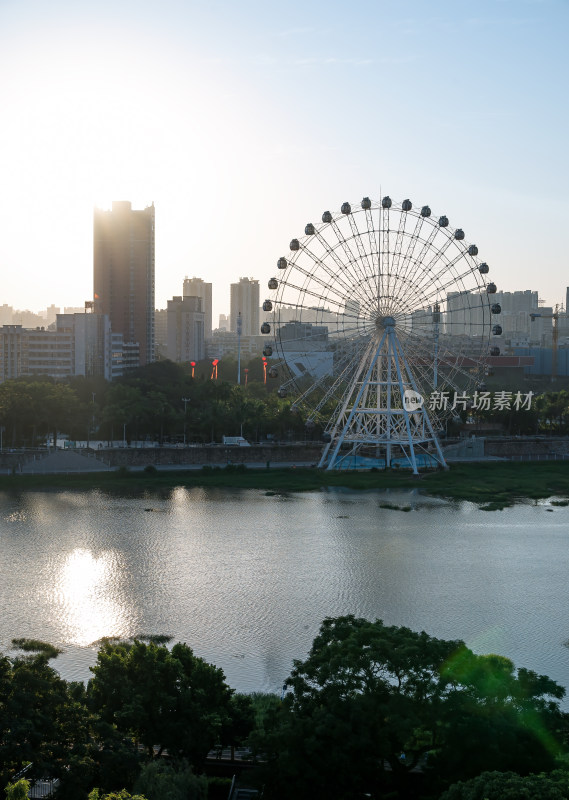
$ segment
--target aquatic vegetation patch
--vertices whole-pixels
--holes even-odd
[[[41,640],[30,638],[16,638],[11,641],[12,648],[24,651],[24,652],[41,653],[45,655],[50,659],[56,657],[64,651],[52,644]]]

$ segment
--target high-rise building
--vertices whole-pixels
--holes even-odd
[[[144,365],[154,360],[154,284],[155,262],[155,210],[153,205],[142,210],[132,210],[130,201],[114,201],[111,211],[96,209],[94,213],[94,289],[95,311],[109,315],[113,333],[121,333],[125,343],[139,343],[140,364]]]
[[[242,336],[255,336],[260,334],[260,325],[259,318],[260,314],[259,287],[259,281],[252,278],[245,278],[240,278],[239,283],[230,285],[230,330],[235,333],[237,332],[237,320],[240,313],[242,320]]]
[[[204,313],[204,335],[206,339],[211,338],[212,334],[212,283],[205,283],[203,279],[195,277],[191,278],[185,277],[183,284],[183,297],[199,297],[201,300],[201,308]]]
[[[154,314],[155,326],[155,359],[160,360],[168,357],[167,354],[168,339],[167,318],[168,313],[167,309],[156,309]]]
[[[182,297],[176,296],[167,303],[167,357],[172,361],[181,362],[199,361],[205,357],[204,331],[204,312],[202,311],[201,298],[197,297]]]

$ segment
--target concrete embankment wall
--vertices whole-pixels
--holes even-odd
[[[284,464],[317,464],[321,455],[321,444],[240,447],[236,446],[210,445],[183,448],[159,447],[145,448],[131,447],[110,449],[73,451],[101,462],[112,468],[123,466],[144,466],[149,464],[166,466],[203,465],[222,465],[230,463]],[[449,445],[444,449],[449,457],[464,457],[474,460],[486,456],[526,460],[569,456],[569,437],[532,438],[503,438],[467,440]],[[10,452],[4,451],[0,456],[0,469],[5,473],[9,471],[19,472],[27,465],[42,461],[47,455],[47,451],[24,451]]]
[[[102,451],[100,457],[114,466],[139,466],[148,464],[163,465],[209,465],[249,463],[255,462],[264,464],[269,460],[272,464],[280,462],[293,463],[318,462],[321,452],[321,446],[288,445],[278,446],[256,446],[246,447],[217,445],[211,446],[206,445],[202,447],[174,448],[124,448]]]
[[[269,461],[273,464],[281,462],[288,463],[317,463],[321,454],[321,446],[305,445],[259,446],[246,447],[215,445],[206,445],[201,447],[173,448],[164,447],[140,448],[124,448],[93,450],[79,450],[71,452],[81,453],[113,467],[125,466],[166,465],[216,465],[232,463],[236,464],[257,462],[263,464]],[[11,453],[5,452],[0,455],[0,468],[19,472],[24,466],[35,460],[39,462],[47,456],[47,451],[20,451]]]
[[[497,456],[505,458],[527,458],[569,454],[569,439],[564,437],[536,438],[506,438],[485,438],[485,456]]]

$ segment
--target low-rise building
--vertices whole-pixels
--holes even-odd
[[[5,325],[0,328],[0,382],[24,376],[47,376],[60,381],[74,375],[100,376],[110,380],[139,365],[139,349],[137,343],[123,343],[121,334],[112,334],[108,316],[103,314],[74,314],[57,314],[55,327],[48,329],[44,327],[26,328],[20,325]]]

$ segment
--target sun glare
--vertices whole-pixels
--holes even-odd
[[[61,570],[59,577],[55,579],[55,592],[60,611],[60,623],[63,627],[62,638],[75,644],[85,646],[105,636],[128,636],[128,611],[123,600],[119,597],[118,576],[119,567],[116,555],[111,552],[104,552],[96,557],[88,550],[78,548],[68,555]]]

